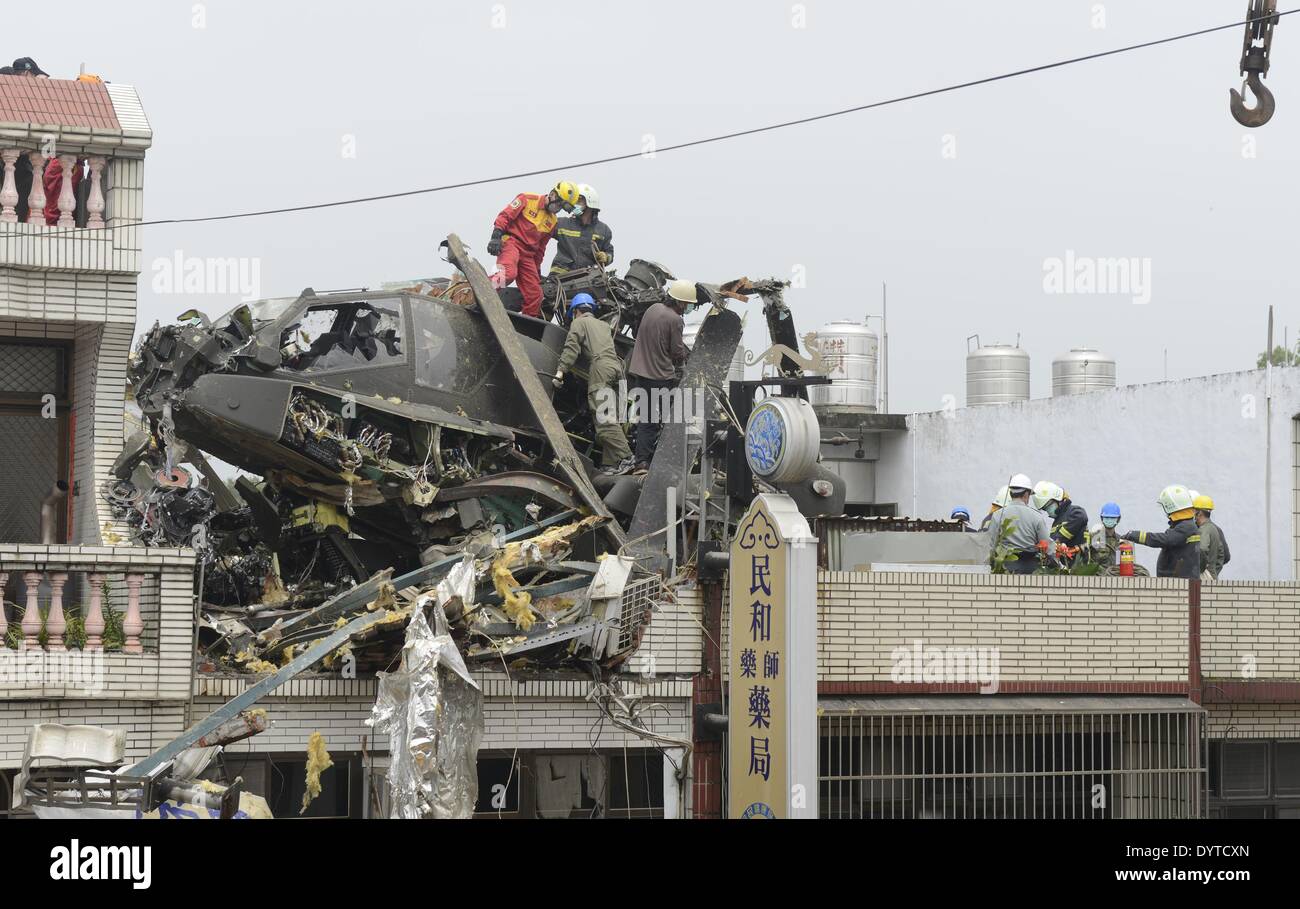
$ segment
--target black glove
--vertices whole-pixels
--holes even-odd
[[[493,230],[492,236],[486,248],[487,253],[495,257],[500,255],[501,251],[501,242],[503,234],[503,230],[498,228]]]
[[[1137,531],[1128,531],[1119,536],[1122,540],[1135,543],[1138,542],[1139,532]]]

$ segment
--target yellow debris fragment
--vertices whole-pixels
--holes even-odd
[[[376,598],[367,604],[367,610],[372,611],[382,610],[387,610],[396,604],[396,592],[391,582],[384,581],[380,586]]]
[[[492,570],[492,579],[495,592],[503,598],[503,608],[508,617],[522,630],[528,631],[535,622],[535,617],[530,607],[531,594],[524,592],[516,592],[515,588],[519,586],[507,564],[506,554],[505,550],[494,563]]]
[[[304,813],[310,804],[322,791],[320,777],[322,772],[332,766],[333,762],[326,748],[323,737],[319,731],[314,731],[309,738],[307,746],[306,778],[305,782],[306,786],[300,815]]]

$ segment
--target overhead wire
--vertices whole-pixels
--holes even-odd
[[[1064,59],[989,76],[807,116],[656,147],[652,150],[655,155],[692,148],[804,125],[907,102],[940,95],[1177,42],[1247,25],[1263,17],[1256,17],[1204,28],[1139,43]],[[317,210],[411,197],[487,185],[563,171],[568,171],[627,161],[647,156],[648,151],[642,150],[495,176],[388,193],[330,201],[214,215],[157,219],[112,226],[137,227],[214,222]],[[85,231],[111,229],[107,223],[104,227],[67,229],[42,234],[47,237],[69,232],[84,235]],[[1300,7],[1271,14],[1279,18],[1300,12]]]

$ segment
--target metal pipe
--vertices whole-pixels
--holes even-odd
[[[58,480],[41,503],[39,531],[41,544],[54,544],[58,526],[58,505],[66,496],[69,488],[66,481]]]

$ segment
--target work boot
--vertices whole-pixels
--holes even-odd
[[[601,469],[600,473],[611,476],[617,476],[625,474],[634,467],[634,458],[630,456],[623,459],[618,463]]]
[[[633,470],[633,475],[643,475],[648,473],[649,466],[648,462],[643,461],[636,464]]]

